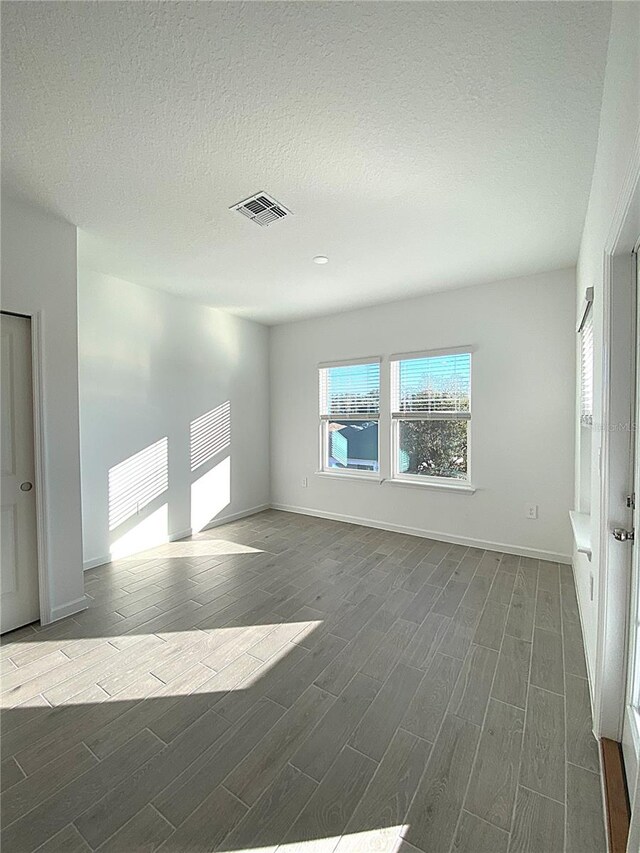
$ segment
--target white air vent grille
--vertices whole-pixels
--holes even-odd
[[[258,225],[264,227],[293,214],[288,209],[264,192],[259,192],[237,204],[233,205],[230,209],[235,210],[247,217]]]

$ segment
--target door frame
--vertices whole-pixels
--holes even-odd
[[[610,533],[615,526],[626,528],[632,524],[632,511],[625,504],[632,482],[633,449],[632,410],[635,399],[635,268],[633,252],[640,234],[640,132],[636,138],[633,150],[603,248],[602,355],[601,372],[600,511],[595,534],[599,570],[596,655],[593,691],[593,721],[595,735],[621,741],[626,702],[632,551],[628,544],[615,541]],[[637,810],[631,816],[631,834],[640,832],[640,815]],[[632,798],[636,780],[631,778],[628,782]]]
[[[42,311],[29,312],[0,309],[0,313],[25,318],[30,320],[32,368],[32,383],[35,480],[36,500],[36,537],[40,618],[41,624],[49,624],[52,620],[50,589],[50,571],[48,537],[46,458],[46,451],[44,421],[43,341],[44,320]]]

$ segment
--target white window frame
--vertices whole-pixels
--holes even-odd
[[[330,416],[322,412],[322,407],[320,407],[319,440],[319,469],[317,473],[335,478],[362,479],[376,482],[380,482],[381,478],[380,472],[381,462],[380,454],[381,444],[380,404],[379,403],[377,414],[332,413]],[[344,468],[336,468],[328,466],[329,428],[329,423],[342,420],[349,421],[375,421],[378,425],[378,471],[372,471]],[[318,365],[318,385],[320,396],[320,401],[322,404],[322,391],[323,371],[331,368],[373,364],[378,364],[381,369],[382,358],[378,356],[349,359],[331,362],[323,362]],[[380,377],[379,396],[382,390],[382,372],[380,369]]]
[[[391,445],[390,449],[392,481],[397,483],[463,490],[473,490],[471,478],[471,435],[473,376],[473,347],[469,346],[429,350],[419,352],[395,354],[390,357],[391,367],[390,375],[391,437]],[[436,357],[456,354],[468,354],[470,358],[470,375],[469,408],[468,412],[409,413],[400,411],[397,402],[399,398],[399,374],[401,362],[415,359]],[[400,421],[421,420],[463,420],[467,422],[467,465],[466,476],[457,478],[410,474],[399,471],[399,443]]]

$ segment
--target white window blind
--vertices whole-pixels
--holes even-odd
[[[394,361],[392,393],[392,413],[396,416],[418,415],[423,418],[470,418],[471,355],[469,351],[429,356],[407,357]]]
[[[319,368],[320,414],[322,418],[345,418],[378,416],[380,404],[380,362],[345,364],[337,366]]]
[[[590,309],[584,320],[581,331],[581,389],[580,393],[581,401],[580,417],[582,425],[592,425],[593,419],[593,315]]]

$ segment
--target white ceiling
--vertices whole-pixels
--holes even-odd
[[[10,190],[58,213],[81,228],[81,262],[105,273],[193,298],[270,324],[448,288],[569,266],[576,260],[594,161],[610,13],[609,3],[548,2],[406,3],[6,2],[2,4],[3,177]],[[265,229],[227,208],[260,189],[272,194],[295,214]],[[311,262],[319,253],[331,258],[323,267]]]

